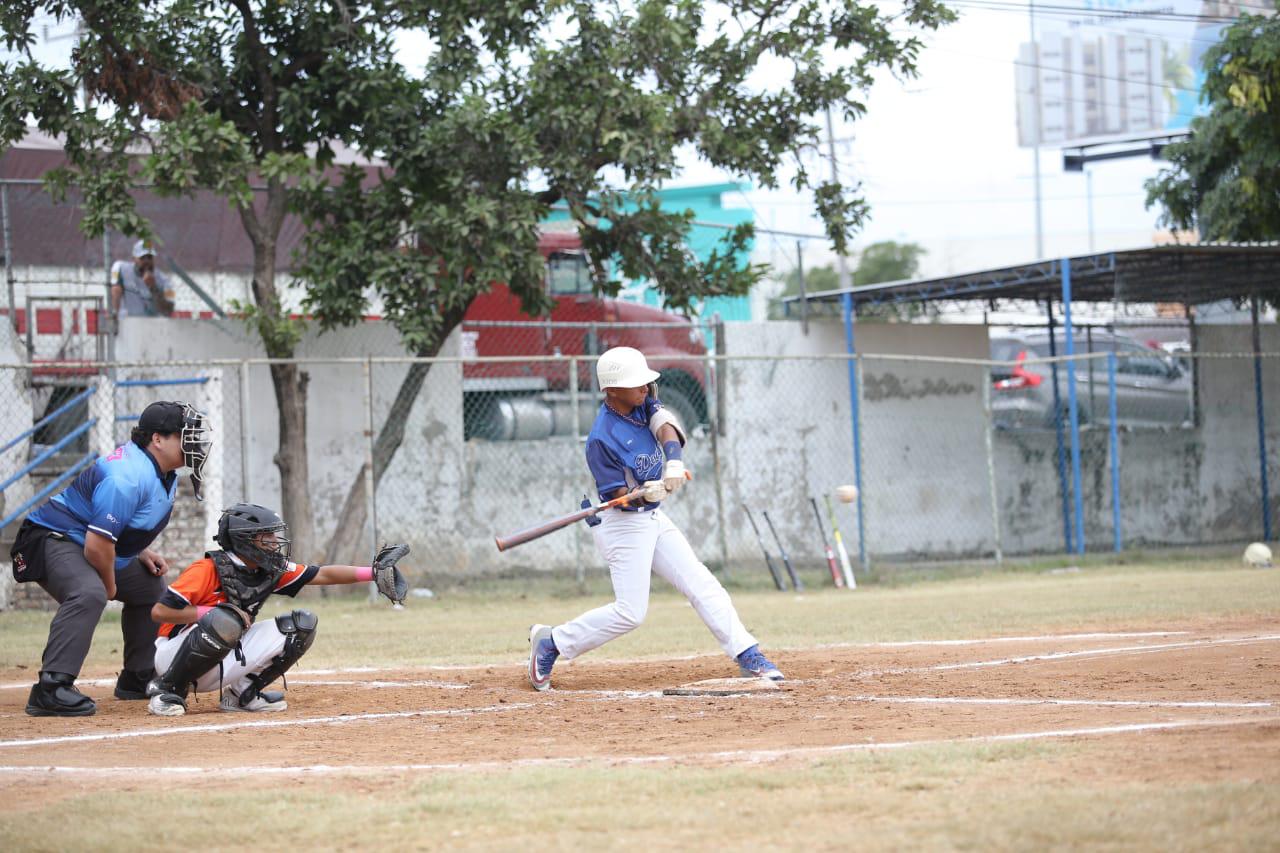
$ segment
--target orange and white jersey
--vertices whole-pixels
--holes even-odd
[[[222,589],[220,579],[212,558],[206,557],[194,562],[185,569],[160,598],[159,603],[174,609],[183,609],[189,606],[211,606],[228,601]],[[319,566],[290,563],[288,569],[280,576],[273,593],[293,597],[315,577],[319,570]],[[159,636],[169,637],[185,626],[165,623],[159,627]]]

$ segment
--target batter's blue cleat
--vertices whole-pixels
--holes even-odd
[[[783,681],[784,677],[774,664],[767,659],[759,649],[758,645],[754,645],[738,655],[736,659],[740,668],[741,677],[755,677],[764,678],[775,681]]]
[[[531,684],[537,691],[544,691],[550,688],[551,670],[560,653],[553,642],[551,626],[536,624],[530,627],[530,653],[528,669],[528,677]]]

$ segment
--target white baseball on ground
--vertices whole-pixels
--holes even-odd
[[[1244,552],[1243,559],[1246,564],[1255,567],[1268,567],[1272,566],[1272,551],[1265,543],[1255,542],[1248,545]]]
[[[855,501],[858,495],[858,489],[856,485],[849,484],[836,487],[835,493],[837,497],[841,502],[848,503]]]

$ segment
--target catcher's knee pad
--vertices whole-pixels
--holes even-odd
[[[300,609],[276,617],[277,628],[285,637],[285,645],[281,655],[291,664],[295,662],[308,651],[314,641],[319,618],[309,611]]]
[[[232,610],[226,607],[215,606],[197,621],[198,630],[202,629],[210,638],[227,646],[228,650],[239,642],[247,629],[240,617]]]

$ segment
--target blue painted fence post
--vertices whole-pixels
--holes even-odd
[[[860,426],[860,399],[858,375],[859,367],[857,361],[854,335],[853,306],[852,294],[847,292],[842,295],[842,311],[846,337],[847,365],[851,410],[853,454],[854,458],[855,481],[858,491],[856,502],[857,511],[859,561],[864,570],[868,567],[868,563],[865,539],[864,504],[861,459]]]
[[[1108,354],[1108,386],[1109,432],[1113,527],[1113,550],[1118,553],[1122,550],[1122,536],[1120,502],[1120,466],[1118,437],[1116,384],[1117,354],[1113,351]]]

